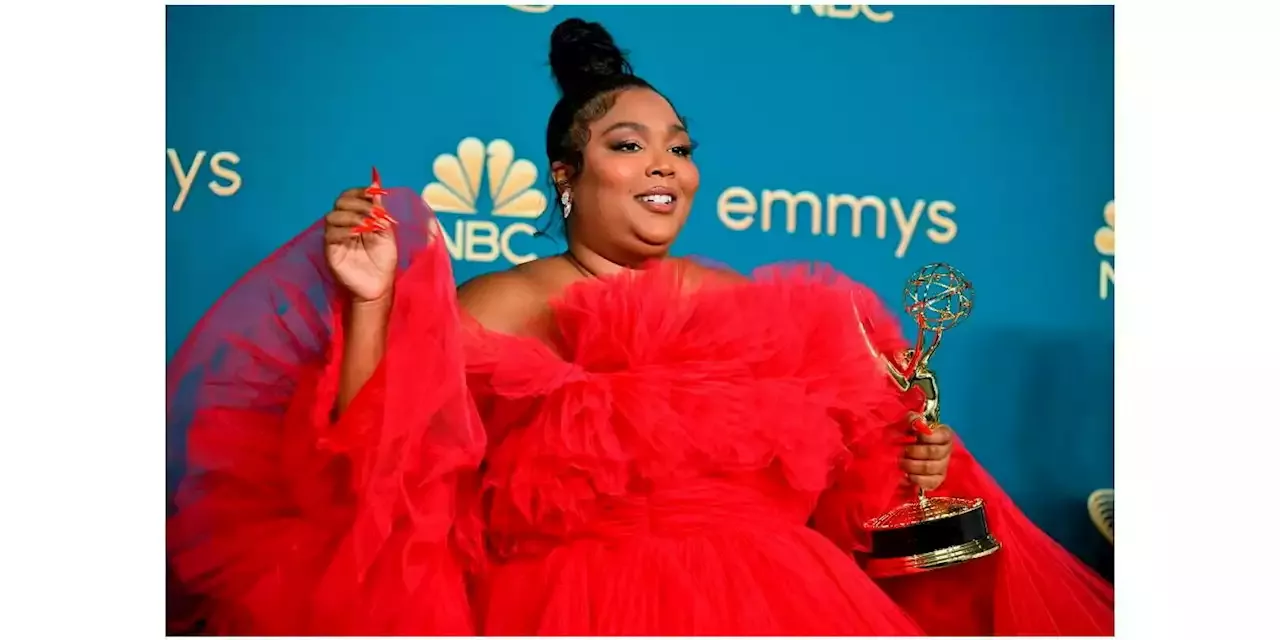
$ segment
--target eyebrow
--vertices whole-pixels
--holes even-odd
[[[615,130],[627,128],[634,129],[643,132],[648,132],[649,128],[641,123],[625,121],[612,124],[602,133],[607,134]],[[668,127],[669,132],[674,134],[687,133],[686,127],[681,124],[673,124]]]

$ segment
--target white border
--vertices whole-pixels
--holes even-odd
[[[0,619],[0,637],[154,635],[163,632],[164,582],[163,473],[164,461],[164,228],[161,163],[164,134],[165,15],[156,4],[84,3],[77,6],[31,3],[4,9],[4,22],[14,27],[0,45],[4,91],[3,174],[9,214],[0,260],[4,283],[0,313],[4,376],[0,447],[0,491],[4,491],[0,572],[6,604]]]
[[[1221,5],[1182,6],[1131,3],[1117,9],[1117,158],[1118,248],[1116,311],[1116,449],[1120,520],[1116,562],[1118,635],[1132,638],[1261,637],[1274,634],[1275,597],[1280,555],[1275,554],[1272,497],[1279,459],[1272,443],[1278,422],[1270,390],[1277,384],[1275,342],[1267,334],[1276,321],[1264,309],[1275,304],[1267,293],[1280,223],[1272,196],[1280,171],[1276,158],[1280,104],[1273,61],[1280,57],[1272,32],[1278,12],[1275,4],[1257,4],[1252,12]]]
[[[3,412],[4,557],[0,577],[10,596],[0,627],[3,638],[50,632],[113,636],[159,632],[163,623],[163,422],[164,242],[160,156],[164,133],[164,14],[155,4],[85,3],[78,6],[27,5],[0,46],[9,115],[4,120],[7,234],[0,255],[5,282]],[[1261,637],[1272,623],[1278,557],[1272,550],[1273,481],[1278,476],[1273,402],[1275,345],[1269,336],[1273,242],[1280,234],[1272,191],[1279,175],[1276,76],[1275,5],[1256,4],[1253,12],[1211,3],[1182,6],[1132,2],[1117,10],[1117,200],[1120,204],[1117,312],[1117,486],[1122,510],[1116,567],[1120,637]]]

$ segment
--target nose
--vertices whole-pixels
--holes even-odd
[[[648,169],[647,174],[653,177],[659,177],[668,178],[674,176],[675,172],[674,166],[671,162],[668,154],[662,153],[653,159]]]

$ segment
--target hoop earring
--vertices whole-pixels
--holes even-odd
[[[566,188],[561,193],[560,202],[562,210],[562,216],[565,220],[569,217],[572,209],[571,191]]]

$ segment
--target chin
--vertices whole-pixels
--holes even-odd
[[[661,253],[667,251],[675,241],[680,231],[680,225],[663,224],[639,226],[633,230],[635,244],[645,248],[645,254]]]
[[[664,241],[655,241],[651,238],[644,238],[637,236],[632,243],[632,252],[636,257],[647,259],[660,258],[667,255],[674,241],[674,238]]]
[[[674,233],[636,233],[634,237],[634,244],[640,251],[646,255],[655,255],[667,252],[675,241],[678,234]]]

